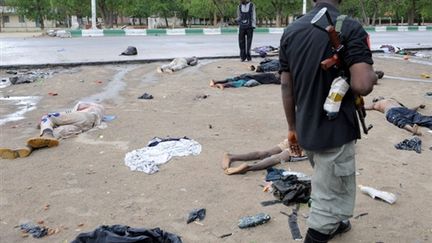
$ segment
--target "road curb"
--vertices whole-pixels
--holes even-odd
[[[61,32],[66,32],[72,37],[89,37],[112,36],[147,36],[170,35],[213,35],[234,34],[238,34],[238,28],[180,28],[178,29],[103,29],[105,30],[100,29],[92,30],[94,29],[82,30],[64,30]],[[419,31],[432,31],[432,26],[376,26],[374,27],[363,27],[368,32],[396,32]],[[254,33],[261,34],[282,34],[285,28],[256,28]]]
[[[36,64],[11,65],[0,65],[0,70],[13,69],[35,69],[42,68],[65,67],[88,66],[110,65],[127,64],[144,64],[158,62],[167,62],[172,61],[173,58],[161,58],[157,59],[145,59],[123,60],[100,61],[80,62],[58,63]],[[237,55],[228,55],[224,56],[207,56],[197,57],[201,60],[228,59],[237,59],[240,57]],[[409,51],[432,51],[432,45],[431,47],[411,48],[404,48],[404,50]],[[372,50],[372,53],[384,53],[384,50]],[[252,57],[257,58],[261,57],[258,55],[252,55]]]

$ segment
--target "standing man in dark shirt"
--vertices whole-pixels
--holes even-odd
[[[241,2],[237,9],[237,22],[239,25],[239,39],[240,57],[242,62],[246,60],[251,61],[251,55],[250,53],[253,35],[253,31],[256,26],[256,12],[254,4],[248,0],[241,0]]]
[[[339,57],[343,60],[343,66],[350,88],[343,99],[338,116],[332,120],[327,119],[323,106],[332,82],[340,73],[332,68],[325,72],[320,66],[320,62],[332,56],[331,44],[329,40],[328,33],[312,25],[311,20],[322,8],[326,7],[334,23],[340,14],[337,9],[340,0],[314,0],[317,4],[311,11],[287,27],[282,37],[280,46],[281,84],[283,103],[289,129],[288,136],[291,150],[298,155],[301,151],[300,147],[304,149],[314,169],[312,180],[311,211],[308,220],[309,228],[304,243],[327,242],[337,234],[343,233],[351,229],[351,225],[348,219],[352,217],[355,203],[356,186],[355,179],[355,156],[354,143],[361,136],[355,108],[354,95],[366,95],[370,93],[377,78],[372,67],[373,62],[371,52],[368,46],[368,35],[359,23],[349,18],[343,20],[341,29],[342,44],[346,47]]]

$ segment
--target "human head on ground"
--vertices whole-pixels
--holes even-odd
[[[375,103],[377,102],[386,99],[384,98],[386,97],[381,96],[373,98],[372,102]]]

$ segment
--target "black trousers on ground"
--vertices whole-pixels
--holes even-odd
[[[253,28],[244,29],[240,28],[239,31],[239,40],[240,56],[241,60],[247,60],[245,59],[251,60],[251,55],[250,53],[253,36]]]

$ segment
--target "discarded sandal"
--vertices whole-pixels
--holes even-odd
[[[13,159],[27,157],[30,155],[31,151],[32,150],[28,148],[16,149],[15,150],[4,148],[0,148],[0,157],[3,159]]]
[[[27,141],[27,145],[35,149],[37,149],[47,147],[53,147],[58,146],[59,142],[58,140],[54,138],[44,137],[34,137],[36,138],[32,138]]]

